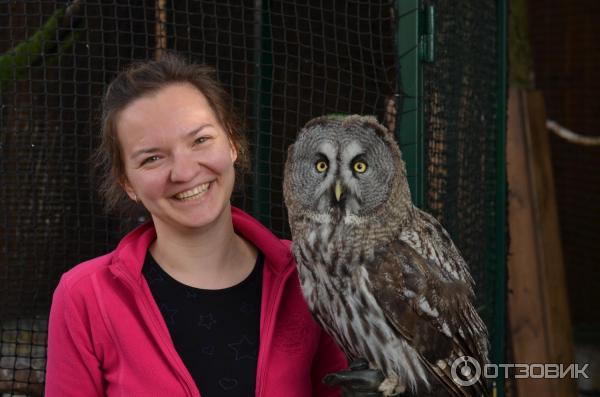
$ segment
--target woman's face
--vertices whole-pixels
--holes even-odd
[[[117,120],[117,132],[122,151],[125,173],[124,188],[131,199],[140,201],[150,213],[157,228],[164,226],[179,229],[193,229],[205,227],[213,223],[227,210],[235,179],[234,162],[238,154],[203,94],[191,84],[178,83],[169,85],[150,95],[137,99],[121,111]]]

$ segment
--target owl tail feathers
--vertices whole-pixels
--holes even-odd
[[[349,364],[349,369],[326,375],[322,382],[329,386],[341,386],[343,397],[381,397],[385,395],[378,389],[385,378],[382,372],[377,369],[370,369],[366,360],[359,359]]]

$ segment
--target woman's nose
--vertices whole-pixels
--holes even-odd
[[[179,152],[174,154],[172,158],[172,166],[170,176],[170,180],[175,183],[187,182],[192,179],[196,175],[199,166],[197,161],[195,158],[193,153],[183,153]]]

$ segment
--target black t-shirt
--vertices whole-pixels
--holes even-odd
[[[191,287],[181,283],[171,277],[157,264],[149,251],[144,262],[143,272],[155,300],[163,316],[176,349],[194,380],[203,397],[242,397],[255,395],[256,374],[259,340],[263,255],[259,253],[254,269],[246,279],[234,286],[218,290],[208,290]]]

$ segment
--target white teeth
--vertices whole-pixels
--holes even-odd
[[[175,195],[176,198],[180,200],[190,200],[196,198],[204,193],[208,190],[210,183],[210,182],[198,186],[190,190],[179,193]]]

